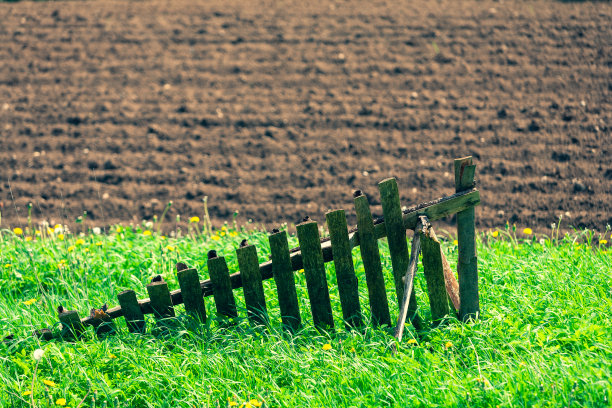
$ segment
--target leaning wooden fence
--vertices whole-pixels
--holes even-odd
[[[358,190],[353,196],[358,226],[349,231],[344,210],[329,211],[326,215],[330,238],[321,240],[317,223],[307,219],[296,226],[300,248],[289,249],[286,232],[275,230],[269,237],[271,260],[262,264],[258,264],[257,247],[244,243],[236,252],[240,271],[230,274],[225,258],[210,250],[208,256],[209,279],[201,281],[196,269],[178,268],[179,289],[171,291],[167,283],[159,278],[146,286],[150,298],[139,300],[132,289],[118,293],[118,306],[92,310],[89,316],[81,319],[76,311],[59,308],[59,319],[62,325],[62,337],[74,338],[80,336],[87,326],[93,326],[98,336],[116,331],[114,319],[124,316],[129,332],[144,332],[146,328],[144,314],[152,314],[159,323],[175,316],[174,305],[184,304],[186,312],[204,322],[208,317],[203,297],[213,296],[218,317],[239,317],[233,290],[242,287],[248,319],[255,324],[269,324],[262,280],[274,278],[283,325],[291,329],[298,329],[302,323],[294,279],[294,271],[304,269],[314,327],[326,330],[335,328],[324,263],[334,261],[343,319],[347,327],[358,327],[364,325],[351,249],[359,245],[364,267],[372,322],[376,325],[392,325],[377,239],[387,237],[397,298],[401,309],[402,328],[405,315],[418,329],[424,325],[418,314],[412,283],[420,249],[433,321],[438,322],[447,315],[455,313],[463,320],[479,317],[478,277],[475,238],[474,207],[480,203],[479,191],[473,187],[475,167],[470,157],[455,160],[455,194],[402,211],[396,180],[392,178],[381,181],[379,187],[384,218],[373,220],[367,197]],[[451,271],[429,222],[456,214],[458,249],[458,283]],[[412,257],[408,250],[406,232],[409,228],[414,231]],[[52,337],[52,332],[47,330],[37,333],[46,339]]]

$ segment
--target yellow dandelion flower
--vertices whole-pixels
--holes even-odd
[[[605,245],[609,242],[607,240],[603,239],[599,241],[601,245]]]
[[[410,338],[407,342],[407,344],[416,344],[418,343],[416,339],[411,338],[411,340]]]
[[[199,223],[200,221],[199,217],[198,216],[194,216],[190,218],[189,222],[192,223]]]
[[[109,353],[109,358],[114,359],[118,358],[117,357],[116,355],[111,353],[110,355]]]
[[[120,233],[124,230],[123,229],[121,226],[117,226],[116,228],[116,232],[119,233]]]
[[[57,238],[60,240],[64,240],[65,237],[63,233],[62,235],[61,233],[57,235]]]
[[[227,234],[223,231],[222,231],[220,232],[219,233],[220,236],[224,236]]]
[[[145,230],[143,233],[144,236],[151,236],[152,234],[153,233],[149,230]]]
[[[28,396],[32,394],[32,392],[30,391],[24,391],[22,394],[22,396]]]
[[[234,231],[233,231],[228,234],[232,237],[234,237],[238,236],[238,232]]]
[[[219,241],[220,239],[221,238],[217,235],[214,235],[210,238],[213,239],[215,241]]]
[[[60,224],[56,224],[54,227],[54,231],[56,232],[60,232],[64,229],[63,228]]]
[[[172,252],[175,250],[175,247],[170,245],[169,244],[166,248],[167,251]]]
[[[323,350],[328,351],[332,349],[332,348],[331,344],[327,343],[322,346],[322,348]]]
[[[445,343],[445,349],[448,349],[453,347],[453,343],[449,341]]]
[[[161,238],[159,239],[163,240],[167,239],[167,237],[163,235],[159,237]]]
[[[65,406],[66,404],[66,399],[62,398],[60,398],[56,401],[56,405],[61,406]]]
[[[89,252],[89,248],[85,248],[84,247],[83,252]]]
[[[43,233],[39,230],[36,230],[35,233],[36,235],[40,235]]]
[[[28,236],[26,236],[25,239],[25,241],[30,242],[28,241],[32,241],[32,237]]]
[[[30,306],[35,303],[36,303],[37,299],[33,298],[28,300],[27,300],[23,302],[25,306]]]
[[[499,231],[493,231],[491,235],[495,238],[499,236]]]
[[[523,229],[523,234],[527,235],[531,235],[533,233],[532,229],[527,227]]]
[[[12,266],[12,264],[6,264],[5,263],[4,268],[11,268]]]
[[[43,383],[48,386],[53,387],[57,387],[57,384],[50,380],[43,380]]]
[[[15,232],[13,233],[17,235],[21,235],[23,234],[23,230],[21,228],[17,227],[15,228],[14,228],[13,232]]]
[[[102,242],[98,242],[94,245],[98,246],[102,246],[104,244]]]
[[[353,353],[357,352],[355,351],[357,350],[353,347],[351,347],[349,351]]]
[[[231,407],[238,406],[238,403],[234,401],[232,401],[229,397],[228,399],[228,406]]]
[[[54,230],[48,227],[47,228],[46,230],[48,235],[52,235],[54,232]]]
[[[77,245],[77,246],[85,244],[85,243],[84,239],[80,238],[76,240],[75,245]]]
[[[304,269],[300,269],[299,271],[298,269],[298,273],[304,273]]]
[[[457,246],[458,244],[458,240],[456,239],[454,240],[453,241],[453,245]]]
[[[226,231],[227,230],[227,226],[225,225],[223,225],[221,229],[221,230]]]
[[[255,399],[251,399],[249,402],[252,406],[256,407],[260,407],[262,406],[262,402],[258,401],[260,400]]]
[[[68,252],[70,252],[74,251],[75,247],[76,246],[72,245],[67,248]]]
[[[252,408],[253,406],[250,402],[246,402],[244,403],[243,403],[242,407],[245,408]]]

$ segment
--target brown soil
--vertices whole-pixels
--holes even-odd
[[[86,210],[90,225],[133,222],[160,215],[169,199],[174,202],[168,217],[202,215],[202,198],[208,195],[210,213],[216,225],[231,219],[234,210],[240,210],[240,219],[273,226],[283,221],[294,222],[306,214],[321,221],[327,208],[351,208],[353,188],[361,188],[378,205],[377,181],[390,176],[397,176],[405,206],[453,193],[452,158],[474,155],[483,204],[476,213],[480,228],[501,226],[507,221],[544,230],[563,213],[566,225],[602,229],[612,222],[612,97],[612,3],[454,1],[446,0],[428,2],[364,1],[179,1],[24,2],[0,4],[0,197],[3,227],[25,224],[28,202],[33,202],[33,220],[71,223]]]

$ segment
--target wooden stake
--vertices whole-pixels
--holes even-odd
[[[212,287],[212,291],[214,298],[218,315],[223,317],[236,318],[238,315],[232,289],[232,284],[230,278],[229,271],[224,257],[208,258],[208,270]]]
[[[261,325],[266,325],[268,320],[267,311],[262,281],[259,269],[259,265],[256,248],[252,245],[249,245],[240,247],[236,250],[238,262],[242,280],[243,290],[248,317],[252,324]]]
[[[313,221],[306,221],[296,226],[300,246],[302,253],[302,257],[307,286],[314,325],[319,329],[326,330],[333,330],[334,326],[333,317],[322,252],[319,233],[317,223]]]
[[[394,177],[379,182],[379,188],[385,221],[385,225],[391,258],[397,298],[399,306],[403,302],[404,294],[404,284],[403,279],[405,272],[408,268],[410,258],[408,251],[406,235],[406,231],[404,227],[397,183]],[[418,307],[415,294],[409,293],[411,297],[409,304],[408,316],[410,316],[413,324],[418,331],[424,326],[417,312]]]
[[[480,313],[479,304],[478,277],[476,248],[475,241],[475,212],[473,206],[457,213],[458,253],[458,268],[460,299],[460,318],[464,321],[471,319],[477,319]],[[455,183],[456,191],[459,192],[473,188],[474,182],[475,166],[472,161],[472,156],[455,160]]]
[[[424,272],[426,280],[432,319],[434,325],[440,324],[444,318],[449,314],[449,297],[446,291],[443,261],[440,245],[431,226],[425,218],[423,229],[418,232],[421,240],[422,260]]]
[[[206,309],[200,284],[200,280],[196,269],[184,269],[177,272],[177,277],[181,291],[186,313],[190,315],[201,323],[206,322]]]
[[[403,334],[405,322],[410,309],[410,303],[412,302],[413,292],[413,284],[417,266],[420,249],[420,236],[419,232],[424,228],[422,223],[420,220],[413,236],[411,251],[411,255],[406,273],[402,280],[404,281],[403,296],[400,306],[400,310],[394,335],[398,342],[401,341]]]
[[[363,324],[359,300],[358,281],[355,274],[348,234],[347,222],[344,210],[335,210],[326,213],[326,219],[330,235],[337,282],[343,314],[343,318],[347,329],[353,327],[360,328]]]
[[[289,251],[286,231],[280,231],[269,236],[273,274],[277,289],[281,318],[284,326],[289,330],[294,331],[298,330],[301,325],[301,319],[295,284],[294,275],[292,270]]]
[[[127,324],[128,330],[132,333],[144,333],[146,328],[146,323],[135,293],[133,290],[125,290],[117,295],[120,306]]]
[[[60,321],[62,324],[61,337],[65,339],[73,340],[78,338],[84,333],[85,329],[84,325],[81,322],[81,320],[77,311],[73,310],[67,311],[60,312],[58,316]]]

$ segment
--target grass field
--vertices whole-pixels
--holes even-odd
[[[213,248],[227,257],[231,270],[238,270],[234,250],[244,237],[258,247],[261,262],[268,258],[267,233],[228,226],[208,237],[193,222],[192,229],[172,238],[159,235],[152,226],[116,227],[106,234],[71,234],[58,228],[40,232],[3,230],[0,236],[0,335],[14,334],[18,340],[0,345],[0,407],[56,406],[187,407],[338,407],[405,406],[610,407],[612,367],[612,253],[607,242],[587,231],[553,239],[504,230],[480,234],[478,244],[482,319],[465,325],[455,321],[439,329],[406,334],[395,355],[389,348],[393,341],[389,329],[368,329],[363,333],[338,330],[335,334],[321,335],[308,324],[302,332],[290,336],[278,329],[280,320],[273,281],[264,284],[272,325],[270,329],[252,329],[245,320],[232,330],[222,329],[214,322],[196,332],[182,329],[165,338],[127,333],[123,319],[118,319],[121,334],[99,341],[91,332],[76,343],[54,341],[42,343],[27,334],[34,328],[57,326],[55,309],[60,304],[84,314],[92,307],[117,305],[116,294],[126,288],[135,289],[141,298],[146,297],[145,285],[160,272],[173,288],[178,288],[173,269],[178,259],[198,269],[202,279],[207,277],[205,253]],[[391,309],[396,313],[397,307],[385,241],[381,241]],[[310,322],[304,275],[296,273],[303,319]],[[341,314],[332,264],[328,265],[327,274],[336,320]],[[368,305],[362,264],[356,248],[354,258],[360,286],[362,308]],[[416,283],[421,314],[427,319],[429,312],[422,273]],[[443,244],[451,263],[456,262],[456,248],[451,236]],[[33,357],[35,349],[45,350],[38,364]],[[212,299],[206,298],[208,314],[214,314]],[[239,306],[243,306],[242,290],[235,291]]]

